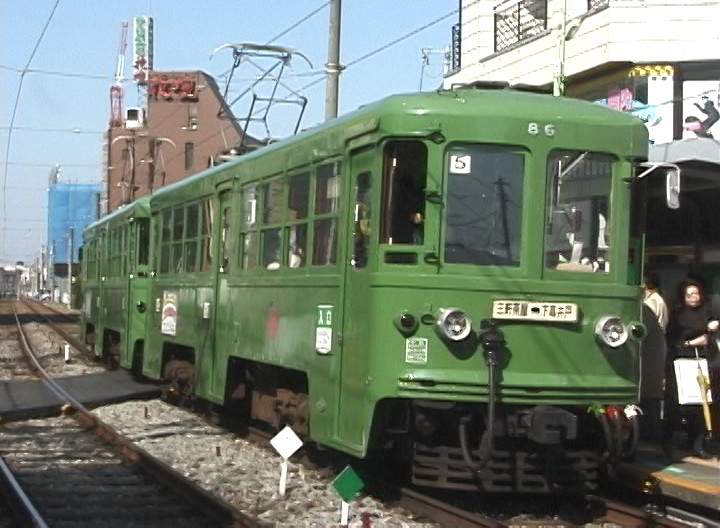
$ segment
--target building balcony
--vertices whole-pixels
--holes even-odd
[[[571,39],[565,38],[565,75],[570,78],[589,71],[598,72],[630,64],[667,64],[718,59],[716,51],[720,45],[720,33],[715,30],[716,20],[720,19],[720,1],[690,0],[511,0],[494,5],[490,3],[465,0],[467,7],[462,13],[460,70],[454,72],[446,78],[446,86],[456,83],[467,83],[479,80],[497,80],[541,86],[550,86],[562,56],[561,35],[564,15],[567,27],[578,28]]]

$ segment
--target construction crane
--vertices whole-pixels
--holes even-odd
[[[117,59],[113,86],[110,89],[111,113],[111,126],[122,126],[124,118],[123,113],[123,89],[122,84],[124,80],[125,58],[127,45],[129,22],[123,21],[121,24],[121,34],[118,54]]]

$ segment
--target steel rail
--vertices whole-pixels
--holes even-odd
[[[20,485],[14,475],[5,462],[4,458],[0,457],[0,492],[5,498],[7,503],[14,515],[15,520],[19,521],[21,525],[36,528],[48,528],[48,526]]]
[[[87,430],[93,433],[111,446],[119,456],[126,461],[143,467],[149,474],[183,498],[193,503],[218,520],[220,526],[231,528],[258,528],[265,525],[251,518],[186,478],[168,465],[157,459],[103,422],[96,417],[70,394],[54,381],[42,367],[32,351],[14,305],[13,310],[23,349],[33,367],[43,378],[48,387],[66,403],[62,407],[63,412],[74,419]]]
[[[34,305],[36,301],[30,301],[26,299],[22,299],[21,302],[36,314],[43,318],[53,330],[65,339],[65,341],[78,351],[86,353],[88,350],[87,346],[78,339],[72,336],[58,326],[59,325],[53,321],[46,315],[41,313]],[[73,314],[64,313],[57,310],[50,306],[44,305],[43,306],[59,315],[68,316],[72,316]]]

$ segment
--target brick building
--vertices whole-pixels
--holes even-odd
[[[221,155],[236,151],[242,145],[256,147],[259,143],[248,136],[243,142],[243,131],[225,101],[214,78],[201,71],[150,71],[147,86],[147,103],[145,108],[127,108],[120,118],[114,114],[106,139],[106,212],[111,212],[123,204],[163,186],[183,179],[208,167]]]

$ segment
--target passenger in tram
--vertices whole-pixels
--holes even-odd
[[[692,449],[693,443],[705,430],[702,406],[698,404],[681,405],[678,398],[678,382],[676,360],[685,359],[705,358],[712,371],[718,359],[718,351],[715,341],[715,334],[720,326],[717,318],[712,317],[706,304],[703,285],[699,280],[689,279],[681,285],[680,299],[681,305],[671,315],[668,333],[668,341],[670,348],[666,371],[666,415],[663,442],[667,449],[671,444],[673,431],[683,428],[687,435],[687,448]],[[711,414],[717,414],[717,401],[711,410]],[[717,394],[713,394],[713,398],[717,399]]]
[[[667,349],[665,332],[669,319],[667,306],[659,290],[660,284],[659,277],[655,273],[649,272],[645,275],[644,282],[645,295],[643,309],[643,322],[647,329],[647,335],[642,344],[640,406],[642,411],[641,420],[641,436],[645,439],[659,441],[662,437],[662,424],[661,419],[664,383],[664,377]]]

